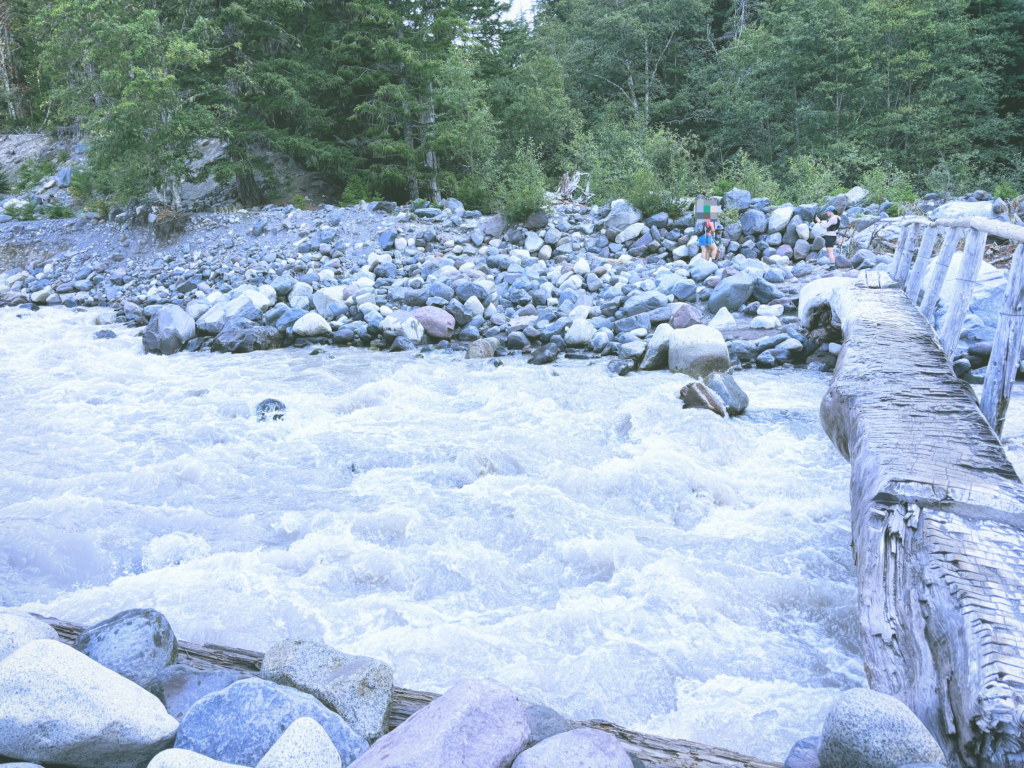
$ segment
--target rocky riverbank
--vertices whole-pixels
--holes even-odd
[[[195,215],[165,242],[153,234],[166,214],[144,206],[102,221],[90,216],[67,221],[8,222],[0,226],[0,254],[10,265],[0,277],[0,304],[25,308],[103,306],[100,322],[147,326],[142,340],[147,351],[166,354],[182,351],[248,352],[281,347],[359,346],[395,352],[444,350],[478,358],[524,355],[538,365],[560,358],[608,357],[614,373],[665,368],[696,375],[730,367],[807,365],[829,371],[835,361],[836,339],[823,330],[808,334],[798,331],[796,309],[800,287],[832,270],[824,253],[823,230],[813,221],[824,205],[775,205],[736,189],[723,198],[726,216],[737,219],[725,227],[721,257],[715,264],[700,258],[691,214],[675,220],[663,212],[645,220],[624,200],[598,208],[558,202],[511,228],[500,216],[484,217],[450,198],[441,207],[414,209],[380,202],[344,209],[324,205],[313,211],[270,206],[260,210]],[[828,201],[840,211],[848,245],[836,258],[839,271],[886,267],[900,224],[877,206],[858,207],[866,192],[858,188]],[[978,214],[1006,218],[1005,202],[973,199],[929,206],[933,215]]]
[[[264,655],[252,654],[259,676],[229,668],[198,664],[182,652],[170,624],[159,611],[142,609],[127,610],[78,633],[69,647],[46,622],[17,610],[0,608],[0,761],[27,767],[55,763],[76,768],[209,768],[237,766],[264,768],[446,768],[457,765],[466,768],[642,768],[664,764],[639,758],[609,731],[576,726],[551,708],[527,702],[493,680],[462,680],[393,729],[389,722],[395,694],[390,666],[380,660],[349,655],[316,640],[290,639],[277,644]],[[827,716],[820,735],[798,741],[786,761],[785,768],[899,768],[905,765],[938,765],[943,753],[911,711],[893,698],[856,688],[839,697]],[[762,765],[760,761],[722,752],[714,765]]]

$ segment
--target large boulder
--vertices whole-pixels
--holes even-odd
[[[265,655],[261,670],[261,677],[276,683],[288,686],[312,695],[343,717],[356,733],[371,742],[380,737],[386,729],[393,696],[393,671],[385,662],[366,657],[346,654],[317,640],[289,639],[274,645]]]
[[[222,690],[208,695],[192,706],[182,721],[175,744],[177,748],[194,751],[224,762],[255,767],[286,729],[300,717],[309,717],[323,726],[346,766],[366,750],[367,744],[339,715],[331,711],[311,695],[261,679],[251,678],[237,682]]]
[[[688,268],[691,278],[698,283],[702,282],[708,277],[714,274],[718,269],[718,265],[701,257],[696,257],[689,263]]]
[[[438,339],[450,339],[454,332],[455,320],[451,314],[442,308],[434,306],[424,306],[414,310],[412,314],[421,324],[426,333]]]
[[[610,211],[604,222],[605,226],[620,232],[630,225],[635,223],[641,221],[642,217],[641,213],[625,200],[619,199],[611,202],[610,207]]]
[[[0,663],[19,648],[35,640],[47,639],[52,640],[58,640],[59,636],[50,625],[21,610],[10,608],[0,607]]]
[[[907,706],[893,697],[863,688],[848,690],[839,696],[829,709],[822,727],[818,758],[822,768],[895,768],[914,763],[944,762],[944,753],[927,729]]]
[[[256,322],[262,320],[262,315],[248,296],[239,296],[229,301],[217,303],[196,321],[196,327],[199,334],[213,336],[218,335],[229,322],[236,318],[242,318]]]
[[[638,291],[629,295],[623,305],[623,312],[625,316],[633,316],[645,312],[649,312],[667,306],[668,302],[668,297],[659,291]]]
[[[724,307],[731,312],[739,311],[740,306],[748,301],[754,290],[755,278],[744,272],[724,278],[713,290],[708,302],[709,312],[716,313]]]
[[[274,349],[280,347],[284,339],[284,334],[276,328],[264,326],[242,317],[235,317],[221,330],[211,344],[211,351],[230,353],[246,353],[258,350]]]
[[[933,220],[979,217],[1009,222],[1009,214],[1004,205],[1000,213],[996,213],[994,209],[994,201],[987,201],[971,202],[955,200],[942,205],[927,215]]]
[[[161,671],[158,677],[157,695],[164,703],[169,714],[181,721],[192,705],[208,694],[221,690],[242,679],[241,673],[235,670],[217,668],[209,670],[199,670],[183,664],[174,664]]]
[[[729,353],[722,332],[704,325],[693,325],[688,327],[673,330],[669,344],[669,369],[677,373],[683,373],[696,378],[702,378],[715,371],[729,371]]]
[[[632,768],[633,764],[628,754],[615,737],[610,733],[589,728],[580,728],[553,736],[526,750],[518,756],[513,764],[513,768]]]
[[[740,224],[745,235],[758,235],[762,234],[766,231],[768,223],[768,218],[762,211],[755,209],[749,209],[740,216]]]
[[[859,186],[855,186],[846,192],[847,203],[851,206],[856,206],[862,202],[868,195],[869,191]]]
[[[816,736],[812,736],[800,740],[793,745],[784,762],[783,768],[820,768],[820,764],[818,758],[818,750],[820,743],[820,738]]]
[[[188,341],[196,336],[196,324],[192,317],[182,308],[176,305],[169,304],[163,306],[152,316],[143,335],[143,348],[148,353],[170,355],[182,349]]]
[[[670,338],[674,329],[670,323],[662,323],[656,327],[654,332],[649,341],[644,355],[639,366],[640,370],[648,371],[666,368],[668,363],[668,354]]]
[[[337,750],[324,730],[315,720],[303,717],[293,722],[258,764],[256,768],[343,768],[343,762]]]
[[[586,347],[590,342],[596,333],[597,329],[588,319],[582,318],[577,318],[569,328],[565,332],[565,341],[567,346],[572,347]]]
[[[524,704],[514,694],[494,681],[468,679],[461,681],[378,741],[353,764],[351,768],[427,768],[455,766],[462,768],[507,768],[528,743],[531,734]]]
[[[780,233],[786,230],[791,220],[794,216],[795,210],[793,206],[789,204],[785,204],[776,208],[772,213],[768,215],[767,226],[767,232],[772,233]]]
[[[723,209],[728,210],[733,209],[741,211],[747,210],[751,204],[751,193],[746,190],[742,190],[735,187],[725,194],[723,201]]]
[[[295,336],[300,337],[309,337],[328,336],[333,332],[329,322],[316,312],[309,312],[296,320],[292,327]]]
[[[74,648],[97,662],[155,694],[160,690],[159,678],[162,672],[176,660],[178,648],[175,636],[167,619],[160,612],[153,609],[131,609],[117,614],[83,631],[76,640]]]
[[[178,725],[156,697],[135,684],[59,641],[35,640],[23,646],[0,663],[0,754],[19,760],[73,765],[77,768],[143,768],[155,754],[172,745]]]
[[[800,324],[804,329],[810,329],[811,323],[815,321],[823,306],[830,303],[836,291],[843,290],[855,285],[858,279],[845,277],[837,276],[821,278],[810,282],[801,288],[798,306],[798,313]]]

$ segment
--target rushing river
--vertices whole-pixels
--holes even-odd
[[[488,676],[571,717],[608,719],[633,728],[781,760],[794,740],[816,731],[828,705],[843,688],[863,684],[849,528],[848,466],[821,432],[816,413],[829,376],[803,371],[749,372],[737,378],[752,400],[747,416],[726,421],[704,411],[683,411],[676,396],[680,379],[668,373],[610,377],[603,363],[565,361],[542,367],[463,360],[447,355],[380,354],[359,350],[285,350],[236,356],[197,354],[144,356],[135,331],[116,327],[117,340],[93,340],[92,312],[0,310],[0,602],[88,624],[130,607],[155,607],[167,615],[180,638],[262,650],[288,636],[317,637],[348,652],[386,658],[402,686],[441,691],[463,676]],[[252,408],[266,396],[284,400],[289,411],[281,422],[256,422]]]

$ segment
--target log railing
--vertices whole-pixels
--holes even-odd
[[[981,411],[997,435],[1001,433],[1018,366],[1024,329],[1024,227],[995,220],[976,218],[930,220],[918,218],[910,219],[903,225],[890,270],[891,277],[907,294],[913,304],[920,304],[921,315],[933,325],[938,298],[957,245],[963,239],[965,244],[953,299],[939,333],[940,342],[949,362],[953,361],[983,259],[987,238],[993,236],[1019,243],[1011,265],[1001,313],[986,373],[981,400]],[[936,259],[931,280],[924,286],[935,245],[941,232],[942,246]],[[914,249],[919,238],[921,247]]]

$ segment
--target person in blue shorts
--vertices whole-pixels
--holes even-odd
[[[695,231],[698,236],[698,245],[701,250],[701,256],[708,261],[717,261],[719,250],[717,242],[717,235],[719,227],[717,220],[717,204],[699,201],[695,208],[696,219]]]

